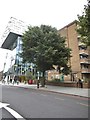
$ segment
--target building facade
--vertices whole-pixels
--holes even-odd
[[[11,50],[14,54],[15,55],[11,57],[10,66],[8,69],[7,74],[8,75],[11,77],[16,76],[25,76],[27,70],[29,70],[32,64],[27,63],[23,63],[22,60],[21,56],[20,58],[20,54],[22,51],[22,36],[25,31],[26,29],[27,31],[27,25],[22,21],[15,18],[11,17],[9,22],[8,23],[8,24],[4,33],[1,39],[2,40],[2,44],[1,46],[2,48]]]
[[[59,30],[59,32],[62,37],[65,37],[66,41],[66,46],[70,48],[71,48],[72,52],[71,50],[71,54],[72,58],[71,56],[69,63],[69,66],[71,66],[71,71],[72,69],[71,75],[71,79],[74,80],[78,78],[81,78],[85,80],[90,80],[90,49],[89,47],[85,47],[87,46],[83,43],[81,43],[80,38],[80,34],[79,36],[76,30],[78,26],[77,23],[77,21],[74,21],[71,23]]]
[[[64,27],[58,31],[60,35],[66,39],[66,46],[70,48],[71,48],[71,56],[72,56],[69,61],[68,64],[71,68],[72,71],[71,71],[70,75],[65,76],[59,75],[58,71],[56,69],[51,71],[52,70],[47,71],[47,78],[48,80],[57,79],[62,79],[64,76],[64,80],[67,81],[74,81],[78,79],[79,78],[85,79],[86,80],[90,79],[90,48],[87,48],[84,44],[80,42],[80,37],[77,32],[76,30],[78,26],[76,21],[73,21],[73,22]],[[2,40],[2,44],[1,47],[7,49],[8,49],[14,52],[15,53],[15,57],[13,58],[12,56],[11,61],[11,65],[8,71],[8,74],[12,75],[16,75],[23,76],[27,73],[25,72],[30,69],[32,72],[34,65],[31,63],[27,63],[23,64],[22,62],[22,58],[18,54],[22,52],[22,37],[23,33],[27,30],[27,25],[22,21],[15,18],[11,17],[9,23],[8,21],[8,26],[7,26],[5,31],[1,39]],[[13,63],[15,64],[12,64]]]

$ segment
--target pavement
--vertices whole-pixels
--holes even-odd
[[[12,86],[26,88],[30,88],[40,90],[53,92],[57,93],[70,95],[77,96],[81,97],[90,98],[90,89],[86,88],[79,88],[69,87],[55,86],[47,85],[44,87],[39,86],[39,87],[38,89],[36,84],[28,84],[20,83],[17,85],[18,84],[14,84],[14,85],[10,83],[9,86]],[[7,83],[3,84],[2,83],[0,80],[0,85],[9,85]]]

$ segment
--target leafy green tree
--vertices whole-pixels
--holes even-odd
[[[68,74],[70,69],[69,68],[67,64],[70,57],[70,49],[66,47],[65,43],[65,39],[61,37],[60,38],[60,34],[58,34],[58,32],[56,28],[52,28],[51,26],[42,25],[39,27],[36,26],[34,27],[29,26],[27,31],[23,34],[22,41],[23,41],[22,48],[23,51],[21,55],[25,63],[26,62],[34,63],[37,67],[37,69],[43,73],[43,83],[42,81],[43,85],[41,86],[44,86],[45,82],[44,75],[45,77],[45,71],[48,70],[53,69],[53,65],[57,65],[59,69],[59,72],[61,67],[65,67],[64,68],[63,72],[66,74]]]
[[[30,80],[35,80],[35,76],[31,73],[33,72],[27,71],[26,74],[26,80],[28,83],[28,80],[32,79]]]
[[[83,42],[88,46],[90,46],[90,0],[87,0],[88,4],[87,2],[87,5],[84,6],[84,13],[83,11],[82,16],[78,15],[78,22],[77,22],[79,26],[77,30],[77,32],[80,34],[81,38],[82,43]]]

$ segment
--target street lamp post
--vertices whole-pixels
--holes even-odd
[[[37,73],[37,88],[39,88],[39,70]]]
[[[63,82],[64,82],[64,76],[62,70],[63,72],[64,67],[61,67],[60,71],[61,70],[60,80]]]
[[[4,64],[3,71],[4,72],[6,64],[7,56],[8,58],[8,53],[6,53],[5,60]]]
[[[3,68],[3,73],[2,71],[3,75],[2,74],[3,80],[5,76],[4,75],[6,65],[6,61],[8,56],[8,53],[6,53],[5,60]]]

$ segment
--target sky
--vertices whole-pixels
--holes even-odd
[[[71,22],[73,22],[76,18],[77,20],[77,14],[82,15],[83,10],[85,5],[87,4],[87,0],[0,0],[0,43],[1,41],[1,36],[2,36],[4,32],[8,22],[10,19],[10,17],[14,17],[25,22],[27,24],[33,26],[38,26],[42,24],[49,25],[53,26],[51,27],[57,27],[55,28],[60,29]],[[8,51],[0,48],[0,71],[3,70],[4,66],[4,62],[6,61],[6,56]],[[7,60],[9,56],[9,64],[10,62],[10,57],[11,53],[10,50],[7,58]]]

